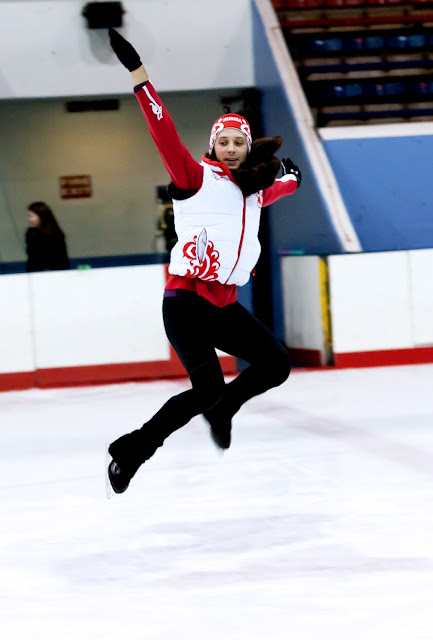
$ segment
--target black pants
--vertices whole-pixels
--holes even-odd
[[[185,292],[185,295],[163,298],[163,318],[167,336],[191,379],[192,388],[169,399],[157,413],[139,430],[130,435],[136,434],[134,438],[123,437],[110,446],[110,451],[117,462],[125,464],[127,455],[134,450],[134,457],[141,450],[136,464],[144,462],[169,435],[186,424],[194,416],[203,413],[208,420],[230,420],[245,402],[251,398],[281,384],[288,378],[290,371],[290,358],[285,348],[266,327],[238,303],[219,308],[193,293]],[[246,361],[250,365],[226,385],[215,348]]]

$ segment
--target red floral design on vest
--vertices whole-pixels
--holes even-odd
[[[219,252],[215,249],[212,241],[208,241],[206,229],[203,229],[199,236],[195,235],[193,241],[186,243],[183,248],[183,256],[188,259],[190,264],[187,268],[188,272],[185,277],[194,278],[199,278],[206,281],[213,281],[217,279],[220,265],[218,261],[219,256]]]

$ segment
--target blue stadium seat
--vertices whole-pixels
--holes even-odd
[[[363,37],[358,37],[360,36],[356,37],[346,38],[344,42],[344,48],[348,50],[349,51],[354,51],[363,50],[365,47],[365,38]]]
[[[408,44],[410,48],[421,48],[427,45],[427,36],[423,34],[411,34],[413,35],[408,35]]]
[[[431,96],[433,93],[433,82],[431,81],[419,81],[414,83],[413,88],[414,93],[424,96]]]
[[[359,83],[350,83],[352,84],[333,85],[326,88],[324,93],[330,97],[344,99],[358,97],[363,95],[363,86]]]
[[[404,49],[408,48],[409,44],[408,40],[408,36],[401,34],[397,34],[399,35],[395,35],[387,37],[386,42],[386,43],[389,48],[393,48]]]
[[[403,82],[397,82],[378,83],[366,85],[366,94],[375,97],[383,97],[388,96],[390,97],[404,95],[406,92],[406,84]]]
[[[324,38],[322,39],[316,38],[309,42],[308,46],[311,51],[318,52],[325,52],[340,51],[343,46],[343,42],[341,38]]]
[[[365,48],[373,50],[380,49],[384,48],[385,44],[385,38],[382,36],[366,36],[365,39]]]

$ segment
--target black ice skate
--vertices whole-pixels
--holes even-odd
[[[219,448],[224,450],[229,448],[231,444],[231,428],[232,412],[227,401],[227,397],[223,397],[219,401],[203,414],[210,426],[210,434],[215,445]]]
[[[224,402],[219,401],[210,409],[203,414],[210,426],[210,434],[217,447],[224,450],[229,448],[231,443],[231,416]]]
[[[157,441],[151,437],[145,428],[142,428],[120,437],[108,447],[108,453],[112,459],[108,464],[107,473],[108,480],[113,491],[118,494],[125,492],[134,476],[141,465],[153,455],[158,447],[162,445],[162,440]]]
[[[211,431],[210,429],[212,439],[218,448],[225,450],[229,448],[231,443],[231,422],[227,425],[221,425],[211,426]]]
[[[130,474],[129,474],[124,471],[123,472],[117,463],[113,459],[108,466],[108,478],[113,491],[118,494],[123,493],[128,488],[131,478]]]

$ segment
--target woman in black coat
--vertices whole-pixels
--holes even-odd
[[[26,271],[30,272],[50,270],[61,270],[69,268],[69,261],[64,234],[57,222],[54,215],[49,207],[43,202],[36,202],[28,205],[28,226],[25,237],[26,242],[27,256]]]

